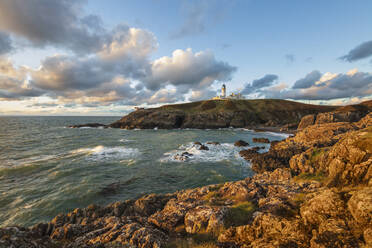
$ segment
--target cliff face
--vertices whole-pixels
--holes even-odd
[[[327,112],[336,109],[336,107],[311,105],[282,100],[212,100],[182,104],[164,106],[157,108],[137,110],[125,116],[118,121],[109,126],[116,128],[135,129],[133,128],[148,129],[157,127],[162,129],[181,128],[212,128],[241,127],[254,127],[262,125],[269,126],[297,125],[303,116],[310,114],[315,114],[321,112]]]
[[[312,114],[304,116],[299,123],[298,128],[300,130],[312,125],[317,124],[329,123],[336,122],[354,122],[358,121],[363,117],[369,112],[372,111],[372,101],[367,101],[359,104],[340,107],[331,112]]]

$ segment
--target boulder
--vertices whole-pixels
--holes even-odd
[[[250,144],[242,140],[239,140],[235,142],[234,145],[235,146],[240,147],[244,146],[248,146]]]
[[[372,189],[371,187],[367,187],[363,189],[353,192],[351,197],[347,204],[348,205],[348,209],[357,223],[361,225],[369,225],[372,229]]]
[[[270,143],[270,140],[267,138],[253,138],[253,142],[256,143]]]
[[[199,150],[209,150],[209,147],[204,145],[201,145],[199,148]]]

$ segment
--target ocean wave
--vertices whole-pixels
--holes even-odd
[[[247,147],[237,147],[230,143],[214,144],[205,144],[210,150],[199,150],[200,145],[196,145],[192,142],[189,143],[181,146],[177,149],[169,152],[164,153],[162,159],[161,157],[160,162],[189,162],[193,163],[204,162],[219,162],[227,160],[234,163],[244,164],[248,164],[239,154],[240,151],[249,148]],[[188,156],[184,161],[176,158],[183,155],[181,154],[186,153],[193,154]]]
[[[95,160],[100,160],[119,159],[133,159],[139,156],[140,154],[139,150],[136,148],[130,148],[121,146],[115,147],[106,147],[101,145],[91,148],[82,148],[72,151],[71,154],[86,154],[88,159]]]
[[[291,136],[292,135],[287,133],[283,133],[275,132],[266,131],[264,132],[260,132],[258,133],[267,135],[280,137],[287,138]]]

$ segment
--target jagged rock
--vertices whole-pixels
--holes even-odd
[[[302,118],[298,126],[298,130],[300,130],[312,125],[315,124],[316,115],[312,114],[308,115],[307,115]]]
[[[313,198],[309,200],[300,208],[300,212],[305,224],[308,225],[313,225],[318,226],[329,218],[331,217],[336,218],[344,218],[346,213],[345,208],[345,202],[341,199],[340,195],[336,193],[331,190],[327,189],[320,193],[316,194]]]
[[[254,143],[270,143],[270,140],[267,138],[254,138],[252,139]]]
[[[170,231],[174,230],[176,226],[183,224],[183,221],[187,211],[199,205],[197,202],[191,199],[188,201],[179,201],[173,198],[173,199],[169,200],[165,206],[164,209],[155,213],[149,217],[149,222],[162,229]]]
[[[58,247],[62,245],[52,240],[48,236],[40,235],[23,227],[14,226],[10,227],[0,228],[0,247],[3,248],[13,247],[28,248],[43,248]]]
[[[328,168],[329,177],[328,186],[341,186],[353,184],[353,185],[360,184],[367,184],[372,177],[372,159],[371,155],[372,151],[372,129],[366,129],[352,132],[344,136],[337,144],[332,147],[328,153],[325,167]]]
[[[255,149],[250,149],[246,150],[243,150],[239,152],[239,155],[245,159],[248,160],[252,159],[254,156],[254,155],[258,154],[257,150]]]
[[[187,212],[184,222],[185,224],[185,228],[186,232],[191,233],[209,232],[218,231],[224,228],[224,218],[228,210],[226,207],[199,206]]]
[[[367,187],[363,189],[356,191],[352,193],[352,196],[348,202],[348,208],[353,217],[356,221],[358,224],[365,225],[370,225],[371,228],[372,226],[372,189],[371,187]]]
[[[164,195],[158,194],[150,194],[135,201],[134,206],[135,211],[140,215],[143,216],[149,216],[158,211],[162,209],[163,209],[164,205],[168,202],[170,198],[175,197],[171,194]]]
[[[357,239],[353,235],[350,230],[345,220],[339,219],[330,218],[330,219],[325,220],[319,224],[318,231],[314,230],[312,234],[314,234],[310,242],[311,247],[322,248],[333,247],[337,248],[350,247],[359,247]]]
[[[270,214],[257,213],[257,215],[251,225],[248,225],[236,227],[232,227],[219,235],[218,241],[224,243],[232,243],[242,245],[251,245],[249,247],[307,247],[309,241],[301,222],[297,219],[292,220],[288,220],[284,218]]]
[[[250,144],[242,140],[239,140],[235,142],[234,145],[235,146],[240,147],[244,146],[248,146]]]

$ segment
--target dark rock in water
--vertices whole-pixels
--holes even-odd
[[[72,125],[68,127],[73,128],[81,128],[86,127],[95,128],[102,127],[107,128],[108,126],[103,124],[97,123],[88,123],[86,124]]]
[[[121,184],[120,182],[116,182],[105,186],[106,187],[103,187],[99,193],[100,194],[104,196],[112,195],[116,194],[120,190]]]
[[[200,142],[194,142],[194,145],[202,145],[202,143]]]
[[[218,142],[207,142],[206,144],[216,145],[220,145],[220,143]]]
[[[199,149],[200,150],[209,150],[209,147],[204,145],[201,145]]]
[[[257,150],[255,149],[250,149],[246,150],[243,150],[239,152],[239,155],[245,159],[248,160],[252,159],[254,156],[254,155],[258,154]]]
[[[186,162],[190,159],[189,158],[193,156],[193,154],[186,152],[181,153],[183,154],[177,154],[173,157],[175,160],[184,161],[182,162]]]
[[[194,155],[188,152],[184,152],[183,151],[182,156],[192,156]]]
[[[256,143],[270,143],[270,140],[266,138],[253,138],[253,142]]]
[[[248,146],[250,144],[242,140],[239,140],[235,142],[234,145],[235,146],[240,147],[244,146]]]

